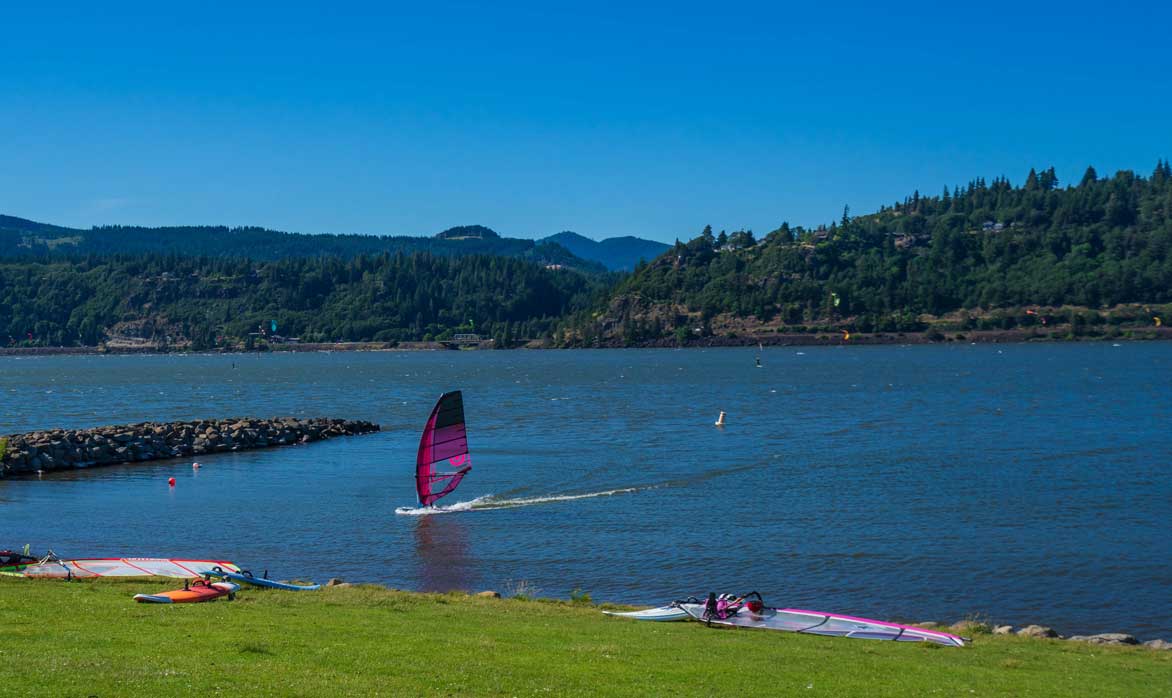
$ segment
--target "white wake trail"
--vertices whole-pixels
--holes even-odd
[[[394,512],[399,515],[420,516],[438,514],[514,508],[538,504],[611,496],[637,492],[651,487],[629,487],[589,493],[541,496],[507,499],[496,499],[491,493],[468,501],[457,502],[450,505],[423,507],[399,507]]]

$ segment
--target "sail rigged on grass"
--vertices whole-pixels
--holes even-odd
[[[51,555],[38,563],[25,566],[17,572],[9,573],[17,576],[59,578],[148,577],[198,578],[214,568],[238,572],[239,568],[232,562],[220,560],[202,560],[155,558],[104,558],[61,560]]]
[[[426,507],[454,491],[462,479],[471,469],[461,391],[454,391],[441,395],[432,411],[421,437],[417,456],[416,485],[420,504]]]

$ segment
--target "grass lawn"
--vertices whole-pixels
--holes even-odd
[[[1172,652],[982,635],[968,648],[817,637],[765,631],[708,628],[696,623],[647,623],[604,617],[596,607],[566,603],[484,599],[459,595],[422,595],[369,587],[330,588],[317,592],[288,592],[247,588],[233,601],[166,606],[133,603],[132,594],[178,588],[175,581],[110,580],[65,582],[0,577],[0,665],[5,669],[0,695],[41,696],[179,696],[196,695],[361,696],[767,695],[836,696],[1172,696]]]

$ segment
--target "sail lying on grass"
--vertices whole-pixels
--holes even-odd
[[[74,578],[115,577],[150,577],[198,578],[217,566],[234,572],[240,570],[233,562],[218,560],[201,560],[158,558],[104,558],[63,560],[47,558],[42,562],[24,567],[18,574],[25,577]]]
[[[694,619],[717,625],[776,630],[838,637],[906,642],[928,642],[946,646],[965,647],[965,639],[948,633],[894,623],[827,612],[798,609],[761,608],[758,612],[745,608],[725,618],[713,618],[707,615],[705,603],[679,603],[675,604]]]
[[[421,437],[417,456],[416,485],[420,505],[426,507],[455,490],[466,473],[471,471],[461,391],[454,391],[441,395],[432,411]]]

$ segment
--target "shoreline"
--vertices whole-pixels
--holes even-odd
[[[1126,632],[1106,632],[1064,635],[1048,625],[1033,623],[1017,626],[995,622],[986,614],[969,615],[955,622],[913,621],[908,619],[874,620],[949,633],[963,637],[970,646],[975,640],[988,641],[994,637],[1019,638],[1032,641],[1041,640],[1151,650],[1157,652],[1172,651],[1172,642],[1158,638],[1144,640]],[[320,583],[323,590],[360,589],[370,591],[404,595],[423,601],[446,597],[461,597],[469,600],[482,599],[501,603],[520,602],[598,611],[627,611],[650,610],[656,607],[612,601],[599,601],[576,599],[515,594],[510,596],[494,590],[471,591],[466,589],[452,589],[447,591],[406,589],[375,582],[348,582],[341,578],[334,577]],[[167,577],[79,578],[68,580],[53,578],[24,578],[18,573],[4,573],[0,578],[20,579],[27,583],[50,585],[67,584],[133,585],[143,583],[174,585],[176,580]],[[654,627],[659,624],[626,619],[613,619],[643,627]],[[244,589],[262,594],[278,593],[245,585]],[[311,580],[298,579],[278,580],[287,583],[306,583]],[[798,633],[776,631],[783,636]]]
[[[7,629],[6,658],[37,681],[21,683],[24,695],[92,695],[95,686],[119,686],[127,695],[178,696],[222,692],[225,685],[240,695],[610,695],[621,696],[932,695],[1150,695],[1172,679],[1172,653],[1138,646],[1116,646],[988,633],[984,628],[971,630],[972,644],[961,648],[739,629],[708,628],[697,622],[651,623],[604,616],[596,604],[457,594],[418,594],[365,585],[337,585],[309,593],[244,588],[235,600],[171,606],[134,604],[131,595],[176,589],[176,580],[112,580],[90,583],[0,578],[0,606],[22,618],[54,618],[52,623],[16,622]],[[412,658],[450,654],[453,648],[466,648],[441,672],[421,671]],[[102,642],[78,642],[95,636]]]
[[[988,615],[983,613],[969,615],[953,623],[899,619],[891,620],[871,619],[914,627],[951,633],[967,637],[974,635],[997,636],[1014,636],[1031,639],[1043,639],[1079,642],[1097,645],[1144,647],[1154,650],[1172,650],[1172,642],[1157,638],[1141,640],[1129,633],[1117,632],[1106,632],[1064,635],[1048,625],[1029,623],[1019,627],[992,621]],[[572,596],[568,598],[530,597],[525,595],[505,596],[494,590],[472,591],[461,589],[454,589],[446,591],[428,591],[398,588],[379,583],[363,582],[349,583],[340,578],[331,578],[321,586],[328,588],[363,587],[419,596],[449,595],[456,594],[472,597],[507,600],[514,598],[542,603],[578,605],[599,610],[614,610],[627,611],[650,610],[657,607],[629,604],[611,601],[576,601]],[[291,582],[296,580],[281,580]]]
[[[771,346],[841,346],[985,344],[1133,342],[1172,340],[1172,328],[1162,327],[1135,331],[1126,336],[1086,335],[1070,335],[1065,332],[1054,332],[1049,335],[1033,330],[988,330],[966,331],[960,330],[895,333],[850,333],[847,340],[842,333],[782,333],[770,332],[737,334],[733,336],[714,336],[692,339],[682,344],[673,339],[649,340],[627,344],[614,340],[598,345],[605,348],[686,348]]]
[[[553,346],[542,340],[534,340],[501,349],[512,350],[607,349],[672,349],[767,346],[850,346],[1057,343],[1143,342],[1172,340],[1172,327],[1148,327],[1128,330],[1118,335],[1098,334],[1075,335],[1060,329],[1044,333],[1037,330],[960,330],[893,333],[850,333],[848,340],[842,334],[825,332],[809,333],[748,332],[741,334],[692,338],[682,343],[673,337],[629,342],[619,339],[610,339],[586,345]],[[486,351],[478,348],[459,348],[440,342],[341,342],[275,345],[260,350],[230,349],[222,348],[199,350],[182,347],[119,347],[97,346],[62,347],[0,347],[0,356],[119,355],[217,354],[232,355],[295,353],[463,351]]]

